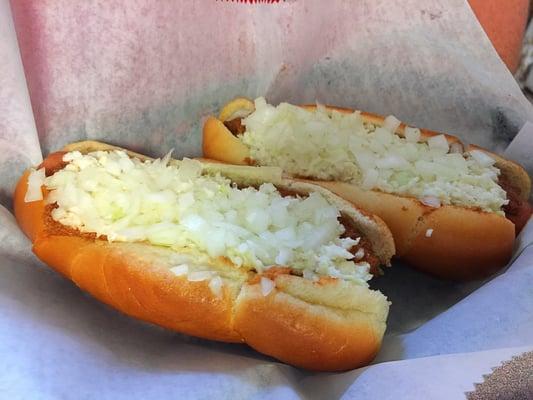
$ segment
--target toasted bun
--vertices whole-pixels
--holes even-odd
[[[346,370],[354,367],[354,360],[358,360],[357,366],[366,364],[374,358],[380,345],[385,328],[386,312],[381,295],[362,287],[350,285],[338,280],[314,283],[288,275],[279,275],[275,280],[277,288],[276,292],[266,297],[262,295],[258,286],[244,286],[238,298],[235,313],[235,324],[248,344],[259,351],[295,365],[306,367],[313,365],[312,369],[331,370]],[[291,357],[290,361],[285,357],[288,353]]]
[[[355,185],[341,182],[313,180],[308,178],[299,180],[322,186],[359,207],[381,217],[392,231],[396,247],[396,255],[406,260],[415,268],[444,279],[463,280],[480,278],[491,274],[503,266],[510,260],[515,236],[515,225],[509,219],[496,214],[448,205],[436,209],[425,205],[415,198],[386,193],[376,190],[365,190]],[[223,124],[229,120],[211,117],[206,120],[203,131],[203,150],[206,157],[237,165],[255,164],[247,147]],[[485,152],[497,160],[496,165],[501,171],[502,176],[517,189],[520,200],[527,201],[531,188],[531,181],[526,171],[517,164],[479,147],[469,146],[466,150],[475,148]],[[233,101],[224,107],[220,115],[230,119],[233,115],[245,116],[253,111],[253,103],[239,98],[239,102]],[[379,126],[384,124],[384,117],[369,113],[361,112],[363,120]],[[518,230],[527,222],[530,213],[529,208],[521,213]],[[425,138],[441,134],[421,128],[421,136]],[[457,137],[445,134],[448,142],[462,144]],[[402,123],[395,133],[403,137],[406,125]],[[349,109],[327,106],[340,112],[354,112]],[[312,111],[317,107],[313,105],[305,105],[301,107]],[[239,105],[244,109],[239,113],[236,109]]]
[[[204,157],[236,165],[249,165],[251,160],[248,147],[245,145],[226,128],[221,120],[214,117],[208,117],[203,128],[203,141],[202,148]]]
[[[63,226],[50,217],[50,206],[45,206],[45,200],[28,203],[24,202],[28,176],[26,171],[17,185],[14,204],[16,218],[21,228],[32,241],[34,253],[48,265],[99,300],[130,316],[190,335],[227,342],[244,342],[261,352],[298,367],[320,371],[348,370],[369,363],[379,349],[384,332],[389,305],[385,297],[379,292],[337,279],[329,278],[314,282],[295,276],[268,270],[262,275],[240,269],[223,259],[212,268],[223,280],[221,296],[215,295],[209,287],[209,281],[191,282],[184,276],[177,276],[170,271],[179,255],[173,250],[144,243],[111,243]],[[360,212],[344,200],[314,185],[283,179],[277,185],[300,192],[320,191],[352,218],[361,232],[368,236],[377,255],[383,263],[388,263],[394,251],[392,236],[382,221],[367,213]],[[262,180],[274,170],[247,167],[242,169],[220,165],[220,169],[235,178],[237,183],[248,180],[252,182]],[[91,151],[119,149],[99,142],[82,142],[67,146],[64,151],[78,150],[84,153]],[[265,297],[261,290],[261,277],[265,277],[275,282],[275,288]],[[54,154],[45,159],[44,166],[53,169],[63,158]],[[130,156],[146,159],[144,156],[129,152]],[[217,168],[214,163],[207,168]],[[274,172],[273,179],[279,179]]]

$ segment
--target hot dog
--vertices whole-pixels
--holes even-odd
[[[393,232],[398,256],[416,268],[442,278],[460,280],[480,278],[494,273],[510,260],[515,236],[530,218],[531,210],[528,200],[531,187],[530,178],[521,166],[476,146],[465,146],[454,136],[406,126],[392,116],[385,118],[374,114],[327,106],[293,106],[284,102],[277,107],[268,105],[262,97],[253,102],[244,98],[237,98],[223,107],[218,118],[210,117],[205,122],[203,132],[203,153],[205,157],[237,165],[273,165],[282,167],[287,175],[323,186],[360,207],[381,217]]]
[[[15,216],[21,228],[32,241],[34,253],[44,262],[99,300],[130,316],[190,335],[225,342],[246,343],[256,350],[293,365],[312,370],[347,370],[369,363],[378,351],[384,333],[389,304],[384,295],[369,288],[367,281],[380,265],[388,265],[394,252],[394,243],[390,231],[379,218],[364,212],[319,186],[283,178],[279,168],[238,167],[192,160],[171,160],[170,155],[158,160],[98,142],[81,142],[66,146],[62,151],[49,155],[40,166],[24,173],[17,186],[14,198]]]

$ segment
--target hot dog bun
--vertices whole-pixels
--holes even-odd
[[[222,279],[222,292],[217,296],[209,286],[210,280],[191,281],[185,276],[176,276],[170,269],[182,255],[171,249],[144,243],[128,243],[110,242],[65,226],[53,220],[50,214],[50,205],[46,205],[47,190],[43,187],[44,200],[25,202],[29,170],[19,180],[14,197],[15,216],[21,228],[32,241],[34,253],[48,265],[99,300],[130,316],[180,332],[204,338],[227,342],[246,343],[255,349],[289,364],[312,370],[330,371],[351,369],[369,363],[378,352],[384,332],[389,304],[383,295],[364,286],[333,278],[321,278],[316,282],[286,273],[287,268],[268,269],[261,274],[238,268],[227,259],[221,259],[209,268]],[[278,187],[301,193],[318,191],[343,212],[372,243],[372,248],[383,264],[388,264],[394,252],[394,244],[390,232],[381,220],[365,212],[361,212],[342,199],[315,185],[281,179],[277,169],[209,165],[208,168],[219,169],[237,183],[244,184],[264,182],[268,176]],[[54,171],[63,167],[63,153],[76,150],[85,153],[101,150],[107,151],[119,148],[96,142],[82,142],[70,145],[46,158],[43,164],[47,171]],[[261,278],[267,278],[276,285],[267,295],[262,294]],[[128,152],[131,157],[147,158],[139,154]]]
[[[299,177],[326,188],[362,208],[381,217],[392,231],[398,256],[409,262],[413,267],[441,278],[457,280],[466,280],[479,278],[492,274],[507,263],[511,256],[515,235],[525,224],[529,218],[531,210],[527,202],[531,188],[531,181],[525,170],[517,164],[476,146],[468,146],[464,151],[479,149],[496,160],[495,166],[501,170],[501,177],[512,187],[516,214],[508,218],[498,214],[452,205],[446,205],[436,208],[425,205],[417,198],[374,190],[367,190],[347,182],[319,180],[312,176]],[[235,120],[235,116],[244,117],[252,112],[254,103],[241,97],[225,105],[218,118],[210,117],[205,122],[203,132],[203,157],[239,165],[257,165],[257,160],[252,159],[249,148],[238,136],[228,129]],[[361,116],[364,122],[380,126],[384,124],[384,117],[362,111]],[[463,146],[458,138],[445,134],[447,142],[456,146]],[[420,129],[422,139],[440,135],[436,132]],[[404,138],[406,126],[402,122],[395,131],[396,135]],[[348,109],[326,106],[330,110],[335,110],[344,113],[353,113]],[[317,108],[313,105],[303,105],[306,110],[313,111]],[[241,132],[246,128],[239,126]]]

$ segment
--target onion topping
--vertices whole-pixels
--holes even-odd
[[[475,159],[481,166],[486,167],[492,166],[497,161],[484,152],[480,150],[472,150],[469,152],[473,159]]]
[[[212,278],[215,272],[211,271],[194,271],[189,273],[188,272],[187,279],[188,281],[193,282],[198,282],[207,280]]]
[[[219,276],[214,276],[210,281],[208,285],[210,289],[213,293],[216,296],[220,298],[222,297],[222,290],[223,282],[221,277]]]
[[[442,134],[440,135],[433,136],[427,139],[427,142],[429,146],[430,150],[438,149],[442,149],[446,154],[449,150],[449,145],[446,137]]]
[[[43,199],[41,187],[43,186],[45,179],[45,168],[42,168],[38,170],[32,170],[29,175],[27,180],[28,184],[27,190],[24,198],[24,202],[30,202],[39,201]]]
[[[430,196],[426,196],[421,199],[421,202],[425,205],[436,208],[439,208],[441,205],[441,203],[439,199],[435,197]]]
[[[506,193],[498,184],[499,169],[494,166],[494,159],[481,151],[476,150],[462,154],[462,146],[449,144],[444,134],[422,139],[420,129],[405,127],[404,137],[394,133],[399,121],[390,115],[381,126],[364,121],[359,112],[343,113],[320,106],[311,111],[285,103],[275,107],[266,103],[262,97],[255,101],[255,111],[241,121],[247,129],[239,138],[250,150],[250,157],[260,165],[280,167],[289,174],[323,180],[340,181],[352,183],[366,190],[377,190],[421,199],[427,196],[438,198],[441,203],[480,209],[504,215],[502,208],[508,202]]]
[[[450,153],[454,153],[461,154],[464,152],[464,146],[459,142],[454,142],[450,144]]]
[[[364,248],[359,248],[355,254],[354,253],[354,258],[355,260],[359,260],[363,258],[365,254]]]
[[[318,279],[318,277],[312,270],[308,269],[304,269],[303,271],[303,275],[302,275],[304,279],[312,280],[313,281],[317,281]]]
[[[217,265],[222,257],[230,260],[236,267],[261,272],[275,265],[287,265],[296,271],[311,267],[314,274],[330,276],[330,271],[336,271],[346,279],[364,285],[371,276],[363,262],[354,261],[349,249],[357,242],[350,238],[341,238],[346,229],[339,221],[340,211],[318,192],[311,192],[307,198],[282,196],[274,185],[267,183],[259,187],[237,188],[227,178],[204,170],[200,161],[186,160],[170,163],[170,153],[162,160],[142,161],[130,157],[123,151],[101,151],[83,155],[78,152],[66,153],[63,159],[69,164],[43,181],[48,191],[46,203],[56,205],[50,215],[55,221],[101,237],[105,235],[108,241],[144,242],[173,249],[178,254],[194,254],[193,261],[202,255],[201,266]],[[213,274],[208,271],[191,271],[191,260],[187,257],[175,261],[171,271],[178,276],[186,275],[191,282],[211,279]]]
[[[265,277],[261,277],[260,282],[260,286],[262,295],[266,297],[269,293],[270,294],[275,287],[275,282],[270,279]]]
[[[401,123],[402,122],[395,117],[396,116],[390,115],[385,118],[383,125],[384,128],[393,133],[397,130]]]
[[[189,266],[186,264],[183,264],[170,268],[170,271],[174,273],[175,275],[180,276],[187,275],[189,270]]]

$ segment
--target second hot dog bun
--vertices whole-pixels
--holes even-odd
[[[226,342],[245,343],[261,352],[293,365],[313,370],[348,370],[371,362],[379,349],[385,328],[389,305],[385,296],[362,285],[335,278],[322,277],[315,281],[294,275],[286,265],[268,269],[261,273],[236,267],[226,258],[211,259],[208,266],[212,279],[198,279],[198,273],[205,273],[205,255],[189,251],[183,253],[144,242],[112,242],[61,224],[51,217],[52,204],[46,204],[50,192],[42,186],[43,200],[27,201],[31,174],[28,170],[19,181],[14,197],[15,215],[20,226],[33,243],[33,251],[41,260],[99,300],[130,316],[190,335]],[[220,171],[239,185],[252,185],[271,181],[282,190],[294,193],[318,192],[336,206],[370,243],[372,250],[382,264],[388,264],[394,250],[392,235],[380,219],[358,210],[344,200],[315,185],[282,179],[278,169],[206,165],[207,170]],[[70,145],[46,158],[41,166],[49,175],[65,167],[64,156],[67,152],[78,151],[85,154],[97,151],[113,151],[120,148],[97,142],[82,142]],[[179,264],[188,264],[188,274],[177,275],[170,269]],[[129,157],[147,160],[145,156],[128,151]],[[215,278],[220,282],[218,295],[212,286]]]
[[[499,179],[511,201],[507,216],[470,207],[443,205],[437,208],[424,204],[418,198],[375,190],[369,190],[352,183],[333,179],[325,180],[306,174],[292,172],[292,176],[323,186],[360,207],[379,216],[387,223],[393,234],[398,255],[416,268],[445,279],[464,280],[480,278],[492,274],[507,263],[511,256],[516,233],[525,225],[531,213],[531,208],[527,202],[531,188],[529,176],[521,166],[476,146],[464,147],[458,138],[450,135],[444,135],[448,145],[465,152],[476,149],[496,160],[495,166],[501,171]],[[203,131],[203,153],[206,157],[237,165],[264,165],[252,157],[249,146],[241,139],[247,127],[240,121],[254,111],[253,102],[244,98],[237,98],[224,106],[218,118],[210,117],[206,120]],[[360,115],[364,123],[380,127],[384,125],[386,118],[361,111]],[[421,128],[419,135],[421,142],[441,134]],[[405,137],[406,124],[398,124],[394,133],[400,137]],[[334,110],[344,114],[352,114],[352,110],[329,106],[325,106],[329,111]],[[317,106],[302,106],[306,111],[315,112]]]

